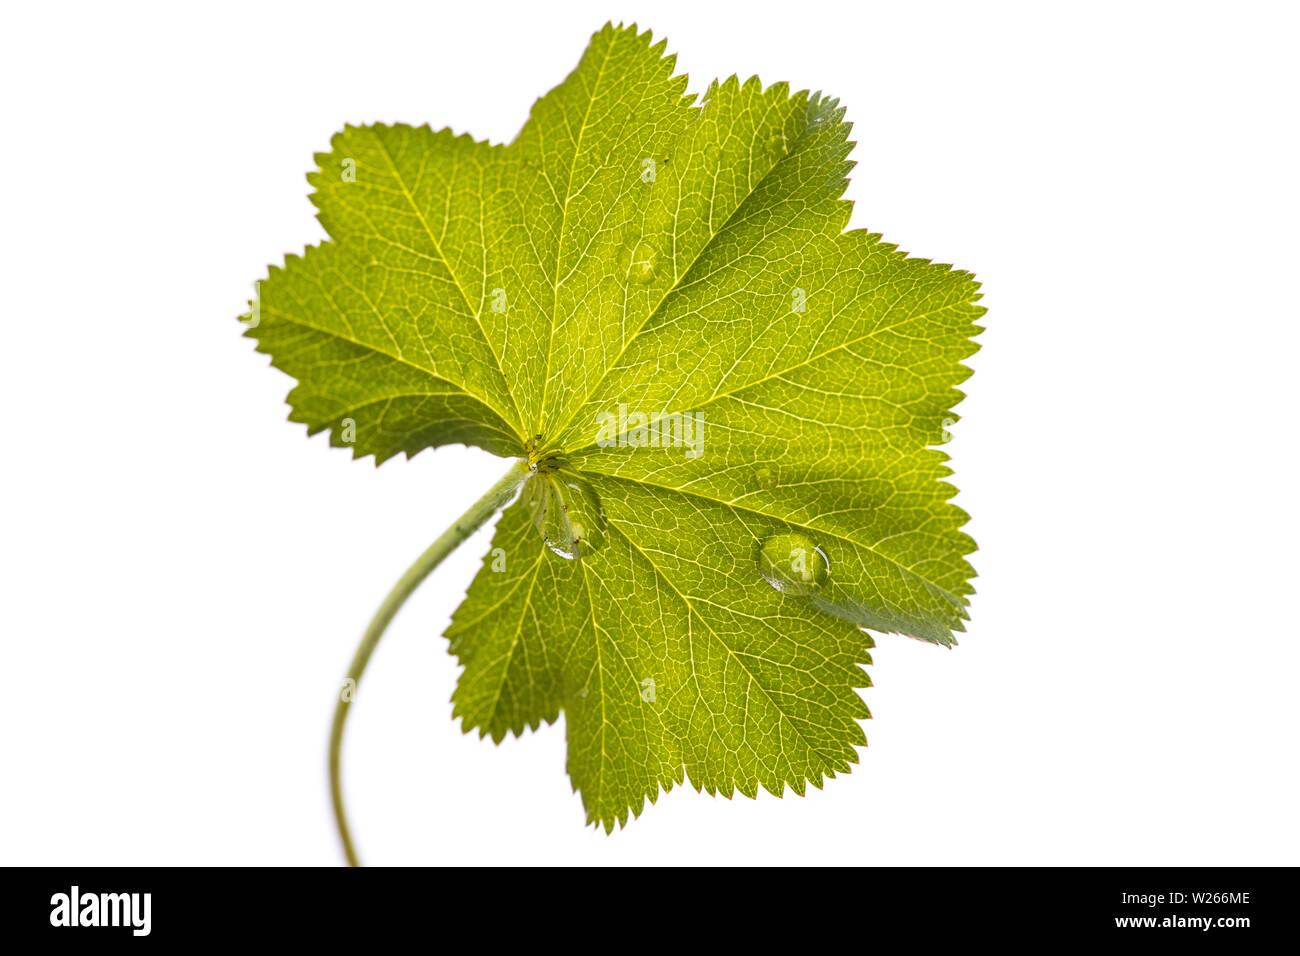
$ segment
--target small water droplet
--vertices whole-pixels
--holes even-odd
[[[628,278],[635,282],[649,282],[653,277],[656,269],[658,258],[658,252],[650,243],[643,240],[637,244],[632,253],[628,270]]]
[[[760,574],[774,588],[780,592],[800,596],[807,596],[820,590],[829,581],[830,565],[827,555],[806,535],[799,533],[784,533],[767,537],[756,546],[756,561]]]
[[[788,154],[789,148],[789,138],[782,132],[772,134],[768,141],[767,147],[770,159],[773,163],[778,162]]]
[[[529,478],[525,494],[534,522],[547,546],[556,554],[567,559],[579,558],[601,547],[605,541],[607,521],[601,502],[593,487],[583,479],[560,472],[537,472]]]

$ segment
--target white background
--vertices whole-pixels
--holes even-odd
[[[324,747],[336,687],[367,618],[405,566],[505,468],[505,462],[457,446],[375,468],[285,422],[288,378],[269,368],[235,322],[267,264],[322,238],[303,175],[343,122],[427,122],[503,142],[515,135],[534,99],[562,80],[605,19],[635,21],[667,36],[695,90],[735,71],[840,95],[855,125],[854,225],[980,275],[989,312],[951,451],[980,571],[971,628],[953,652],[892,636],[880,638],[861,766],[806,798],[713,799],[680,787],[612,838],[590,830],[564,773],[563,724],[497,746],[461,734],[447,703],[457,673],[440,634],[486,548],[486,531],[439,569],[399,617],[376,656],[353,713],[344,766],[358,844],[368,863],[1300,864],[1297,816],[1295,408],[1297,344],[1297,15],[1290,5],[776,3],[355,3],[346,4],[19,8],[7,11],[0,59],[3,93],[2,585],[0,863],[332,864],[340,860],[328,807]]]

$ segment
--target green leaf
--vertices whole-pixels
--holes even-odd
[[[566,714],[570,774],[592,821],[608,830],[684,779],[711,793],[801,792],[857,762],[870,628],[948,645],[965,620],[973,550],[941,450],[983,311],[972,275],[905,255],[873,233],[847,231],[848,126],[835,100],[753,80],[714,83],[698,105],[650,34],[606,25],[566,81],[537,102],[517,139],[506,147],[405,125],[344,128],[309,178],[330,241],[288,261],[262,282],[248,335],[299,383],[290,394],[291,418],[377,460],[458,441],[533,464],[524,495],[501,515],[490,552],[446,634],[464,669],[454,699],[456,716],[496,740]]]

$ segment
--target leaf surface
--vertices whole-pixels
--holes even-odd
[[[499,739],[566,715],[569,772],[592,821],[609,829],[685,778],[710,793],[801,792],[857,762],[870,638],[864,627],[949,645],[966,618],[973,550],[941,450],[982,310],[972,275],[905,255],[873,233],[846,231],[849,130],[837,101],[754,80],[714,83],[698,104],[650,34],[608,26],[596,34],[574,73],[537,103],[517,139],[506,147],[405,125],[344,128],[309,177],[329,242],[288,260],[262,283],[249,336],[299,383],[290,394],[291,418],[377,461],[457,441],[528,460],[555,495],[524,495],[501,515],[490,552],[446,634],[464,669],[453,702],[464,726]],[[568,561],[542,541],[573,534]],[[536,502],[552,501],[548,526]]]

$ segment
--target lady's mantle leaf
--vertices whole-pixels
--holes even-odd
[[[300,384],[290,393],[291,418],[377,460],[458,441],[534,462],[538,487],[504,512],[489,555],[446,634],[465,668],[453,701],[464,723],[498,739],[566,713],[570,773],[592,820],[609,829],[684,777],[710,792],[798,791],[856,763],[869,626],[948,645],[966,617],[972,550],[940,450],[978,328],[978,285],[970,274],[909,257],[867,232],[847,232],[848,127],[835,100],[750,81],[715,83],[699,106],[650,34],[606,26],[564,83],[538,101],[518,138],[506,147],[409,126],[346,127],[309,179],[330,241],[288,261],[262,282],[247,334]],[[559,515],[541,503],[581,502],[582,515]]]

